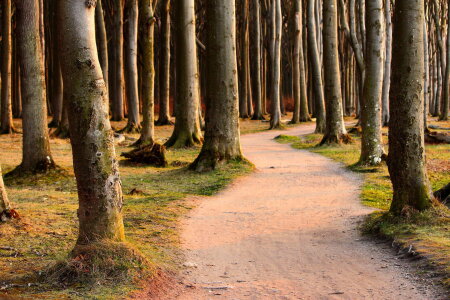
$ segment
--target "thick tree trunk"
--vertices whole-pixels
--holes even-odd
[[[167,141],[166,146],[177,148],[193,146],[197,144],[201,144],[203,140],[199,119],[199,83],[195,27],[195,19],[194,0],[187,0],[183,1],[176,1],[174,6],[176,18],[176,75],[177,85],[176,102],[177,104],[175,129],[170,139]]]
[[[385,0],[385,11],[386,33],[385,56],[384,77],[383,81],[382,104],[382,126],[389,126],[389,95],[390,87],[391,71],[392,49],[392,29],[391,6],[391,0]]]
[[[325,133],[325,121],[326,117],[324,103],[324,96],[321,66],[319,54],[317,45],[316,28],[315,14],[314,10],[315,6],[315,0],[308,0],[308,10],[307,14],[308,24],[308,36],[309,56],[311,64],[312,81],[313,89],[313,93],[315,100],[315,106],[316,126],[315,133]]]
[[[112,81],[110,86],[112,87],[109,91],[110,98],[112,102],[112,121],[120,121],[124,119],[123,96],[124,89],[123,70],[123,48],[124,44],[123,39],[123,4],[124,0],[114,0],[112,5],[114,11],[112,23],[113,30],[111,31],[112,37],[112,50],[111,48],[113,65],[111,67],[113,70],[111,75],[108,80]]]
[[[324,0],[323,6],[324,20],[323,38],[324,48],[324,57],[323,61],[324,65],[324,72],[326,113],[326,128],[324,137],[321,144],[330,144],[346,142],[349,140],[344,124],[342,109],[341,81],[340,76],[338,49],[337,3],[336,0]]]
[[[44,68],[39,29],[39,5],[37,0],[24,0],[16,2],[17,24],[17,47],[20,62],[23,109],[23,160],[18,170],[25,172],[44,172],[55,167],[50,150],[47,122],[47,113]]]
[[[11,0],[4,0],[2,3],[2,55],[1,78],[1,134],[8,134],[14,132],[12,114],[12,79],[11,75],[12,59],[11,25]]]
[[[142,36],[141,40],[142,54],[142,92],[143,114],[143,125],[140,139],[138,143],[144,145],[150,145],[154,144],[154,95],[155,79],[154,56],[154,28],[155,20],[153,6],[151,0],[140,0],[140,6],[142,15],[141,20]]]
[[[91,1],[66,0],[60,2],[61,8],[61,28],[62,53],[65,59],[61,62],[65,88],[70,96],[69,109],[69,118],[71,130],[71,141],[73,152],[74,168],[77,181],[79,201],[78,215],[79,219],[79,233],[77,245],[85,245],[105,240],[124,241],[124,228],[122,218],[122,207],[123,203],[120,176],[115,155],[113,132],[107,117],[108,96],[98,57],[95,36],[95,8]]]
[[[389,131],[389,148],[388,165],[394,192],[391,210],[394,214],[399,215],[406,209],[411,208],[423,211],[432,205],[431,192],[425,166],[425,153],[423,119],[423,98],[424,56],[423,39],[424,5],[423,0],[397,0],[394,15],[393,53],[392,70],[392,84],[390,98],[391,117]]]
[[[124,68],[125,86],[128,114],[128,122],[126,127],[120,131],[130,133],[139,132],[141,128],[140,124],[139,107],[138,78],[138,66],[137,62],[138,46],[137,42],[138,32],[138,0],[127,0],[124,9]],[[147,83],[143,79],[143,84]],[[144,63],[144,68],[146,67]]]
[[[97,3],[95,15],[96,29],[96,38],[99,57],[100,63],[103,73],[104,80],[107,87],[108,87],[109,82],[108,78],[109,74],[108,55],[108,45],[107,47],[108,42],[105,23],[103,7],[102,2],[104,0],[98,0]]]
[[[271,63],[272,71],[272,89],[271,87],[272,95],[271,117],[270,122],[270,129],[278,129],[282,127],[281,118],[281,111],[280,107],[281,99],[280,100],[281,95],[280,91],[281,85],[281,50],[282,28],[282,21],[281,0],[272,0],[271,11],[271,53],[272,65]]]
[[[364,165],[377,165],[381,163],[381,158],[383,153],[381,129],[381,100],[383,88],[383,70],[385,45],[384,32],[383,0],[372,0],[367,2],[366,13],[366,22],[368,26],[366,41],[366,45],[367,49],[365,59],[366,75],[365,77],[361,116],[362,137],[361,144],[361,152],[360,163]]]
[[[233,160],[241,160],[243,157],[241,152],[239,132],[238,83],[237,73],[236,42],[235,7],[235,0],[208,0],[207,5],[206,21],[207,27],[207,42],[206,65],[208,77],[208,84],[206,88],[206,120],[205,141],[199,156],[191,166],[194,170],[202,172],[214,169],[220,164]]]
[[[170,45],[171,33],[171,27],[170,29],[171,21],[170,14],[171,0],[164,0],[162,7],[161,34],[161,44],[160,67],[160,90],[159,113],[159,117],[156,125],[171,125],[172,123],[170,119],[170,60],[171,56],[170,53],[171,49]]]

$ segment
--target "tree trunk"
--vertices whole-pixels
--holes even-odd
[[[50,150],[47,122],[47,115],[44,67],[40,38],[39,23],[39,5],[37,0],[24,0],[16,2],[17,24],[17,48],[19,56],[21,75],[21,87],[23,106],[23,160],[18,170],[25,172],[44,172],[55,167]]]
[[[98,57],[95,36],[95,10],[91,1],[67,0],[60,2],[61,8],[61,39],[63,47],[62,52],[65,59],[61,62],[65,88],[70,96],[69,109],[69,116],[75,175],[77,180],[79,203],[78,215],[79,219],[79,233],[77,245],[85,245],[104,240],[119,241],[124,241],[124,228],[122,218],[122,208],[123,202],[121,184],[117,162],[115,156],[113,132],[107,117],[108,96]]]
[[[54,127],[58,128],[60,125],[62,117],[63,103],[63,83],[60,64],[60,50],[59,35],[60,31],[58,22],[53,20],[52,25],[52,38],[53,36],[51,53],[52,65],[51,63],[52,70],[51,74],[52,76],[51,81],[52,83],[50,93],[50,98],[52,105],[53,118],[51,124],[50,122],[49,127]],[[57,0],[52,2],[52,8],[54,9],[53,16],[55,20],[58,16],[57,7]]]
[[[199,82],[197,57],[194,0],[187,0],[183,1],[176,1],[174,4],[176,19],[176,74],[177,86],[176,101],[177,105],[175,129],[170,139],[167,141],[166,146],[176,148],[189,147],[202,143],[203,139],[199,119]]]
[[[394,15],[393,53],[392,70],[392,84],[390,98],[391,117],[389,131],[389,150],[388,165],[394,192],[391,210],[394,214],[399,215],[403,213],[404,209],[411,208],[422,211],[430,207],[432,203],[431,198],[431,191],[425,167],[425,153],[423,119],[423,100],[424,56],[423,39],[424,5],[423,0],[397,0]]]
[[[330,144],[346,142],[349,140],[344,124],[342,109],[342,100],[338,48],[337,4],[336,0],[324,0],[323,6],[324,22],[323,36],[324,50],[324,56],[323,60],[324,66],[324,72],[326,113],[326,125],[325,134],[321,144]]]
[[[366,73],[364,87],[361,115],[361,120],[362,134],[360,163],[364,165],[377,165],[381,163],[381,158],[383,153],[381,129],[381,100],[383,88],[383,70],[384,58],[383,54],[385,50],[383,4],[383,0],[372,0],[367,2],[366,13],[366,22],[368,26],[366,41],[366,58],[365,63]]]
[[[235,0],[208,0],[207,5],[206,21],[207,27],[207,42],[206,65],[208,77],[208,84],[206,88],[206,121],[205,140],[200,154],[190,168],[200,172],[214,170],[219,164],[234,160],[241,160],[243,157],[241,152],[239,132],[238,81],[237,74],[236,41],[235,10]]]
[[[10,203],[8,197],[5,186],[4,185],[2,173],[1,169],[1,165],[0,167],[0,215],[1,215],[5,212],[9,211],[11,207],[10,208]]]
[[[171,125],[172,123],[170,119],[170,57],[171,59],[170,53],[171,49],[170,45],[171,33],[171,27],[170,29],[171,21],[170,14],[171,0],[164,0],[162,7],[161,34],[160,77],[160,90],[159,113],[159,117],[156,125]]]
[[[281,0],[272,0],[271,15],[271,53],[272,65],[271,63],[272,71],[272,105],[271,110],[270,129],[278,129],[282,127],[281,118],[280,100],[281,76],[281,49],[282,27],[282,21]]]
[[[123,72],[123,48],[124,44],[123,39],[123,0],[113,0],[113,5],[114,13],[112,17],[113,18],[112,43],[113,46],[111,50],[113,52],[112,59],[114,64],[111,69],[114,69],[109,77],[112,82],[111,87],[112,87],[109,91],[110,98],[112,102],[112,121],[120,121],[124,119],[123,96],[124,89]]]
[[[448,119],[449,104],[450,98],[450,31],[449,29],[447,33],[446,50],[445,48],[446,54],[446,62],[444,88],[444,92],[441,109],[439,120],[442,121],[447,121]],[[450,5],[448,8],[447,21],[449,21],[450,19]]]
[[[251,71],[253,71],[251,75],[252,81],[253,82],[252,95],[254,100],[255,106],[254,112],[252,118],[254,120],[262,120],[264,119],[262,111],[262,94],[261,71],[261,11],[260,4],[259,0],[252,0],[253,23],[252,21],[252,39],[253,43],[251,59],[252,65]]]
[[[138,50],[137,38],[138,36],[138,0],[127,0],[125,5],[124,12],[124,60],[125,86],[128,114],[128,121],[127,126],[120,132],[134,133],[139,132],[141,128],[140,124],[139,107],[137,58]],[[143,79],[143,84],[147,83]],[[152,59],[152,64],[154,63]]]
[[[241,43],[240,48],[241,52],[240,59],[241,76],[240,81],[239,105],[240,117],[242,118],[246,118],[250,117],[249,113],[248,100],[249,95],[248,86],[248,76],[249,68],[248,70],[249,50],[249,5],[248,0],[242,0],[242,22],[243,22],[241,30]]]
[[[105,23],[104,14],[102,3],[102,0],[98,0],[95,13],[96,31],[96,38],[99,57],[101,67],[106,86],[108,87],[109,66],[108,63],[108,48],[107,44],[108,42]]]
[[[140,6],[142,15],[141,20],[142,35],[141,39],[142,55],[142,92],[143,114],[143,126],[140,138],[138,144],[147,145],[154,145],[154,103],[155,99],[154,95],[155,79],[154,56],[154,28],[155,20],[153,6],[151,0],[140,0]]]
[[[14,132],[12,114],[12,83],[11,70],[12,64],[11,21],[11,0],[4,0],[2,3],[2,55],[1,78],[1,134],[8,134]]]
[[[312,81],[314,98],[315,98],[315,106],[316,126],[315,133],[325,133],[325,121],[326,117],[324,103],[324,96],[321,66],[319,54],[317,44],[316,29],[315,12],[314,13],[315,5],[315,0],[308,0],[308,11],[307,15],[308,23],[308,36],[309,56],[311,64]]]
[[[391,6],[391,0],[385,0],[385,11],[386,33],[385,56],[384,77],[383,81],[382,104],[382,126],[389,126],[389,95],[390,87],[391,69],[392,47],[392,29]]]

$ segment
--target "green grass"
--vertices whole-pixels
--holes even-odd
[[[430,258],[430,262],[444,272],[445,276],[444,283],[450,287],[450,210],[444,207],[434,208],[425,212],[412,214],[406,218],[396,218],[388,213],[393,194],[388,170],[386,164],[376,167],[366,167],[358,165],[360,153],[360,138],[352,135],[353,141],[350,145],[332,146],[317,146],[321,139],[321,135],[312,134],[304,136],[288,136],[282,135],[277,138],[278,142],[291,144],[293,148],[306,150],[320,154],[341,163],[350,170],[361,174],[365,178],[360,197],[363,204],[375,208],[376,212],[370,215],[362,227],[363,232],[380,235],[395,240],[404,245],[414,245],[420,253]],[[437,190],[450,182],[450,145],[431,145],[426,147],[428,173],[433,190]],[[387,138],[384,136],[385,149],[387,149]],[[445,124],[438,124],[445,127]]]

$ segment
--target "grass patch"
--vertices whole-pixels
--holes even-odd
[[[51,139],[51,146],[53,157],[59,168],[50,172],[47,176],[38,175],[17,180],[13,178],[5,180],[11,202],[20,215],[22,219],[0,225],[0,299],[6,296],[19,297],[23,299],[114,299],[124,297],[139,288],[139,282],[132,279],[147,273],[151,275],[161,269],[176,272],[180,257],[178,221],[193,208],[193,201],[186,200],[192,196],[211,196],[226,186],[234,179],[254,170],[251,164],[234,162],[224,165],[221,169],[204,174],[189,171],[187,167],[198,155],[200,148],[167,151],[168,168],[160,168],[127,163],[121,159],[120,166],[124,197],[124,220],[126,237],[129,244],[126,249],[136,249],[136,253],[142,253],[143,260],[132,255],[128,260],[121,258],[126,251],[119,247],[110,247],[74,261],[67,256],[73,249],[77,238],[78,226],[77,212],[78,204],[76,186],[72,166],[71,146],[68,140]],[[5,172],[14,169],[21,161],[21,134],[0,136],[0,147],[2,154],[0,161]],[[101,276],[92,284],[86,284],[81,271],[78,284],[70,286],[63,285],[55,286],[66,275],[75,270],[74,266],[92,268],[104,274],[111,274],[106,278]],[[159,142],[163,142],[170,136],[173,126],[156,127],[156,134]],[[43,274],[50,279],[46,282],[37,281],[36,275],[53,268],[53,272]],[[130,148],[116,147],[117,154],[131,150]],[[251,128],[266,126],[267,124],[255,121]],[[123,128],[126,123],[113,123],[116,128]],[[113,260],[103,260],[98,257],[105,257]],[[16,128],[20,128],[20,122],[16,122]]]
[[[295,148],[309,151],[320,154],[341,163],[350,170],[361,174],[365,178],[360,197],[363,204],[378,210],[369,216],[362,228],[364,233],[370,233],[393,239],[404,245],[413,245],[422,254],[430,258],[430,262],[446,273],[444,283],[450,287],[450,210],[444,207],[431,209],[421,213],[413,213],[406,218],[394,218],[388,211],[393,197],[392,186],[386,164],[376,167],[366,167],[358,165],[360,154],[360,137],[352,135],[353,140],[352,144],[337,146],[316,146],[321,142],[322,135],[312,134],[303,136],[288,136],[282,135],[276,138],[278,142],[291,144]],[[427,169],[433,191],[441,188],[450,182],[450,145],[426,145]],[[435,122],[434,120],[430,123],[445,127],[450,127],[450,122]],[[388,149],[386,132],[385,128],[383,139],[385,149]]]

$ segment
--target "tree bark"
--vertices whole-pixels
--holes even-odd
[[[233,160],[239,160],[243,158],[241,150],[239,132],[239,108],[236,48],[235,0],[208,0],[207,5],[207,28],[206,71],[208,75],[208,84],[206,88],[206,120],[205,140],[200,154],[190,168],[200,172],[212,170],[221,164]]]
[[[261,65],[262,58],[261,45],[261,9],[259,0],[251,0],[252,2],[253,21],[252,24],[253,47],[251,47],[252,51],[251,59],[252,65],[251,71],[253,71],[251,75],[252,81],[253,82],[252,95],[254,100],[255,106],[254,112],[252,118],[254,120],[264,120],[262,109],[262,98]]]
[[[280,97],[281,95],[280,91],[281,85],[281,50],[282,28],[282,21],[281,0],[272,0],[271,15],[271,53],[272,65],[271,63],[272,71],[272,105],[271,110],[270,129],[278,129],[282,127],[281,118],[281,112],[280,105],[281,101]]]
[[[0,214],[1,214],[10,210],[11,208],[9,200],[6,189],[4,184],[3,179],[1,168],[1,165],[0,168]]]
[[[79,234],[76,246],[91,244],[99,241],[108,240],[120,242],[124,240],[124,228],[122,218],[122,207],[123,203],[120,177],[115,154],[113,133],[108,118],[108,96],[98,57],[95,36],[95,2],[74,0],[60,1],[61,9],[61,29],[62,53],[65,59],[61,62],[65,88],[70,96],[69,107],[69,116],[75,175],[77,180],[79,203],[78,215],[79,221]]]
[[[175,148],[190,147],[202,143],[203,139],[199,119],[199,79],[197,59],[195,20],[194,0],[186,0],[184,1],[176,1],[174,6],[176,18],[176,75],[177,85],[176,102],[177,104],[175,128],[171,138],[166,142],[166,146]]]
[[[112,0],[114,12],[112,18],[113,25],[112,36],[112,60],[114,64],[111,69],[114,69],[109,77],[112,82],[109,93],[112,103],[112,121],[120,121],[124,119],[123,96],[124,89],[123,70],[123,48],[124,44],[123,39],[123,4],[124,0]]]
[[[109,82],[108,78],[109,74],[108,55],[108,48],[107,43],[108,45],[104,14],[102,2],[104,0],[97,0],[97,4],[95,13],[96,31],[96,38],[99,57],[101,67],[106,86],[108,87]]]
[[[315,133],[324,133],[326,125],[325,126],[326,117],[324,103],[324,94],[322,76],[322,72],[319,54],[317,45],[316,28],[315,14],[314,10],[315,6],[315,0],[308,0],[308,11],[307,15],[308,23],[308,36],[309,56],[311,64],[311,68],[313,89],[313,93],[315,100],[315,105],[316,126]]]
[[[442,121],[447,121],[448,119],[449,104],[450,98],[450,31],[449,29],[447,33],[446,50],[445,48],[446,54],[446,63],[444,85],[444,92],[439,120]],[[447,17],[447,21],[449,21],[450,19],[450,5],[447,10],[448,12]]]
[[[139,12],[138,7],[138,0],[127,0],[125,5],[124,12],[124,70],[125,86],[128,114],[128,121],[126,127],[120,131],[122,132],[133,133],[139,132],[141,128],[140,124],[139,107],[138,80],[138,66],[137,62],[138,46],[137,42],[138,32],[138,16]],[[143,84],[147,83],[143,79]],[[141,41],[145,43],[147,41]],[[146,67],[144,63],[144,68]]]
[[[240,53],[240,83],[239,104],[240,118],[246,118],[250,117],[249,113],[248,100],[249,95],[248,86],[248,75],[249,71],[248,67],[249,53],[249,5],[248,0],[241,0],[242,14],[242,25],[240,37]]]
[[[391,0],[385,0],[385,11],[386,33],[385,56],[384,77],[383,81],[382,104],[382,126],[389,126],[389,95],[390,87],[391,71],[392,49],[392,29],[391,6]]]
[[[23,105],[23,158],[22,163],[18,169],[23,172],[45,172],[55,167],[50,150],[47,122],[47,115],[44,67],[40,38],[39,23],[39,4],[37,0],[24,0],[16,2],[17,24],[17,48],[19,56],[21,75],[21,90]]]
[[[172,123],[170,119],[170,63],[171,55],[170,53],[171,49],[170,45],[171,35],[171,27],[170,29],[171,21],[170,14],[171,0],[164,0],[162,7],[161,34],[160,77],[160,92],[159,111],[159,115],[158,120],[156,124],[161,126],[164,125],[171,125]]]
[[[324,72],[326,113],[326,125],[325,134],[321,144],[330,144],[346,142],[349,140],[344,124],[342,109],[341,81],[340,76],[338,49],[337,3],[336,0],[324,0],[323,6],[324,24],[323,34],[324,52],[324,56],[323,60],[324,66]]]
[[[1,78],[1,134],[9,134],[15,131],[14,130],[12,112],[12,79],[11,75],[12,59],[11,24],[11,0],[4,0],[2,3],[2,55]]]
[[[389,148],[388,165],[394,192],[390,211],[397,215],[401,215],[404,209],[411,208],[422,211],[428,208],[432,205],[431,191],[425,167],[425,153],[423,119],[423,100],[424,56],[423,39],[424,5],[423,0],[397,0],[394,15],[393,49],[397,49],[393,52],[392,71],[392,82],[390,98],[391,117],[389,131]]]
[[[365,64],[366,72],[361,113],[361,120],[362,134],[360,163],[364,165],[377,165],[381,163],[381,158],[383,153],[381,129],[381,100],[383,88],[383,74],[384,54],[385,50],[383,4],[383,0],[372,0],[367,2],[366,11],[366,22],[368,26],[366,41],[366,49]]]

